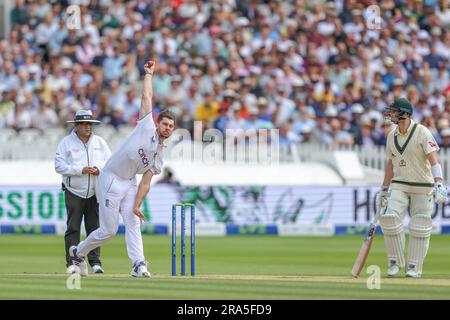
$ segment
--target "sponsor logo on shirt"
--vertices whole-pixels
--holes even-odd
[[[436,148],[437,146],[434,142],[430,141],[428,142],[429,144],[432,148]]]
[[[144,168],[148,166],[149,165],[149,161],[143,149],[141,147],[138,151],[138,153],[141,158],[141,160],[144,166]]]

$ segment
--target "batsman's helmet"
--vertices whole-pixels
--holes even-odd
[[[394,101],[386,108],[389,110],[404,112],[410,115],[412,115],[413,111],[411,103],[406,99],[404,98],[396,98],[398,99],[394,99]]]
[[[406,114],[410,116],[412,115],[413,111],[411,103],[406,99],[404,98],[397,98],[388,106],[387,106],[383,113],[384,118],[397,124],[399,120],[405,120],[406,118]],[[396,111],[399,113],[396,115],[392,115],[391,111]]]

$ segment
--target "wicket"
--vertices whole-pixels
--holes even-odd
[[[195,205],[190,203],[177,203],[172,205],[172,276],[177,276],[176,263],[176,223],[177,207],[181,207],[181,276],[186,276],[186,251],[185,234],[186,228],[185,217],[186,213],[185,211],[186,207],[190,207],[190,222],[191,220],[190,229],[190,243],[191,265],[191,276],[195,276]]]

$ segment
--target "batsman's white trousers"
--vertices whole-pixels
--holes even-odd
[[[121,214],[125,225],[125,237],[127,248],[128,256],[133,264],[138,261],[145,261],[143,250],[143,245],[139,218],[133,213],[133,209],[137,188],[136,178],[130,179],[123,179],[105,170],[99,175],[96,188],[96,193],[99,204],[99,223],[100,227],[94,231],[82,242],[77,247],[77,252],[79,256],[85,256],[92,250],[102,245],[114,237],[117,232],[119,224],[119,213]]]
[[[434,207],[433,198],[433,194],[418,194],[408,193],[398,190],[392,190],[390,195],[388,199],[388,205],[386,213],[393,214],[397,215],[403,220],[406,210],[409,205],[409,209],[411,217],[415,216],[417,214],[423,214],[431,216]]]

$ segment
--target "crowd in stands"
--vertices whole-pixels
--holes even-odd
[[[265,1],[261,0],[127,0],[17,0],[10,14],[11,30],[7,37],[0,40],[0,126],[17,129],[63,127],[80,108],[92,110],[98,119],[110,126],[135,125],[138,115],[145,60],[156,58],[157,68],[153,78],[155,115],[166,107],[176,113],[178,126],[192,131],[194,120],[202,121],[205,128],[215,128],[219,130],[271,128],[279,129],[281,144],[314,142],[335,146],[355,144],[368,147],[386,144],[386,135],[394,126],[383,119],[382,110],[396,97],[406,97],[414,107],[413,119],[429,127],[441,146],[450,147],[450,6],[447,0],[324,1],[316,0]],[[79,5],[81,28],[68,28],[68,5]]]

